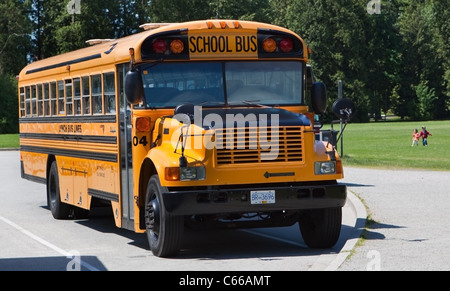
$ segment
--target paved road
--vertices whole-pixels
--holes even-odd
[[[342,271],[355,270],[412,271],[444,270],[450,270],[450,229],[448,223],[450,219],[450,172],[443,172],[416,170],[382,170],[345,167],[345,182],[350,186],[350,190],[363,200],[365,205],[369,208],[369,215],[375,222],[362,234],[365,238],[361,246],[356,247],[355,252],[337,269]]]
[[[109,210],[97,210],[89,220],[54,220],[46,206],[45,186],[24,180],[20,178],[19,151],[0,152],[0,270],[65,270],[69,268],[77,270],[129,270],[214,271],[233,270],[238,271],[317,270],[336,269],[342,261],[341,251],[349,247],[349,243],[356,240],[354,229],[356,219],[351,202],[344,207],[343,223],[340,240],[333,249],[323,250],[313,250],[306,247],[303,242],[297,225],[285,228],[214,231],[188,231],[185,235],[181,254],[178,258],[166,259],[154,257],[149,250],[145,234],[136,234],[130,231],[116,228]]]

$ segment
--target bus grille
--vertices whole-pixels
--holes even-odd
[[[233,130],[216,130],[216,141],[217,155],[216,157],[218,165],[257,163],[292,162],[303,162],[302,137],[302,127],[280,127],[278,128],[269,128],[261,132],[254,128],[240,128]]]

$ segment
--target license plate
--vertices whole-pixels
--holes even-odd
[[[266,191],[251,191],[251,203],[252,205],[259,204],[275,204],[275,190],[268,190]]]

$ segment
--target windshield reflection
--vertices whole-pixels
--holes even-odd
[[[187,103],[195,105],[208,107],[242,105],[293,105],[304,104],[303,95],[303,80],[302,75],[303,63],[294,61],[273,61],[269,62],[201,62],[179,63],[163,63],[147,65],[141,69],[143,78],[145,97],[145,107],[150,108],[170,108]]]

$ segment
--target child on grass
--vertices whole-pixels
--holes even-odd
[[[428,131],[427,130],[425,126],[424,127],[423,125],[422,130],[420,133],[420,137],[422,137],[422,140],[423,146],[428,146],[427,140],[428,136],[432,136],[432,134]]]
[[[412,148],[415,144],[417,146],[419,145],[420,135],[420,134],[417,129],[415,129],[413,130],[412,139]]]

